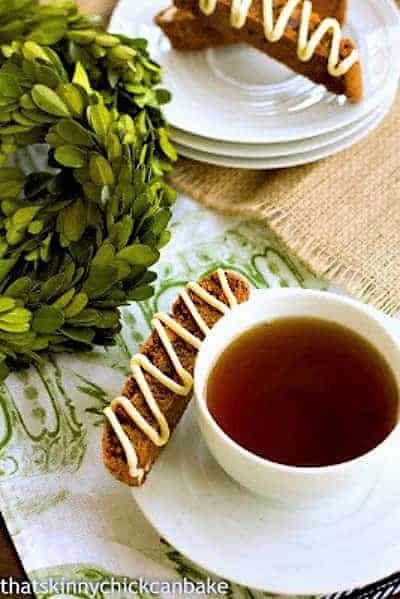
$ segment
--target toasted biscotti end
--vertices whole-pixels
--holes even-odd
[[[363,98],[363,79],[361,62],[359,60],[345,75],[343,78],[344,82],[345,94],[352,103],[360,102]],[[349,56],[354,48],[352,40],[345,38],[341,41],[340,52],[341,59],[343,59]]]
[[[325,87],[336,95],[346,95],[352,103],[359,101],[362,97],[363,88],[361,66],[358,61],[343,77],[333,77],[328,71],[328,58],[330,53],[332,37],[327,34],[318,46],[311,60],[304,62],[297,57],[297,49],[302,10],[302,5],[293,10],[290,20],[283,36],[278,42],[271,42],[266,39],[264,29],[262,0],[253,0],[248,15],[245,25],[240,29],[234,29],[237,40],[246,43],[281,62],[294,71]],[[197,16],[201,16],[215,29],[224,35],[233,31],[230,21],[232,0],[217,0],[215,11],[209,16],[204,16],[200,10],[198,0],[175,0],[175,5],[179,8],[190,11]],[[342,38],[340,45],[340,57],[344,58],[349,55],[354,48],[352,40]],[[275,0],[274,7],[274,18],[276,22],[287,0]],[[321,24],[321,17],[317,14],[312,12],[310,20],[310,31],[314,31]]]
[[[124,430],[135,449],[140,467],[144,469],[145,476],[141,479],[130,477],[125,452],[107,419],[104,425],[102,443],[103,462],[112,475],[121,482],[131,486],[140,486],[145,480],[162,449],[155,446],[149,438],[135,425],[122,408],[118,407],[116,414]],[[180,396],[174,393],[146,373],[145,377],[151,387],[154,397],[166,419],[172,433],[181,419],[192,395]],[[157,333],[153,330],[142,346],[140,351],[165,374],[177,380],[175,371]],[[197,351],[167,328],[167,333],[184,368],[193,375]],[[122,392],[149,423],[154,425],[155,421],[140,391],[134,378],[130,377],[127,381]],[[201,339],[203,335],[181,298],[177,298],[170,312],[174,319],[191,333]],[[243,303],[249,299],[250,285],[243,277],[232,271],[226,271],[227,281],[238,302]],[[220,312],[202,300],[189,290],[189,295],[208,327],[212,328],[222,316]],[[199,285],[226,305],[227,300],[216,272],[201,280]]]
[[[180,51],[195,51],[226,46],[235,42],[234,37],[230,36],[224,35],[213,29],[199,16],[195,17],[191,12],[178,9],[173,5],[157,15],[154,20],[168,38],[173,48]]]

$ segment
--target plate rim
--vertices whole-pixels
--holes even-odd
[[[318,135],[313,137],[286,143],[256,144],[247,144],[223,142],[202,136],[198,136],[172,127],[170,137],[173,142],[206,154],[219,154],[221,157],[259,159],[277,158],[285,156],[292,156],[316,150],[338,142],[350,135],[355,134],[361,130],[363,126],[368,124],[382,112],[392,94],[392,90],[387,96],[381,106],[379,105],[374,108],[361,118],[346,126],[340,128],[327,134]],[[318,138],[323,137],[327,137],[337,132],[338,136],[333,142],[327,140],[323,141],[322,145],[317,145]],[[294,148],[303,142],[313,144],[314,147],[297,150]],[[210,149],[213,143],[217,145],[226,146],[222,150],[218,148],[218,151]],[[284,149],[274,150],[275,146],[285,146],[290,148],[289,154]],[[258,147],[266,155],[251,155]],[[227,146],[235,146],[234,154],[229,153]],[[206,149],[199,147],[204,143],[210,143],[210,148]],[[183,139],[188,137],[188,141],[180,141],[179,138],[183,133]],[[189,138],[194,138],[195,144],[191,146],[192,142]],[[241,147],[243,154],[238,154]],[[272,150],[272,154],[267,153]]]
[[[175,146],[181,156],[202,163],[226,168],[256,170],[272,170],[286,168],[294,168],[322,160],[348,149],[357,143],[361,142],[379,127],[390,111],[393,105],[396,95],[394,94],[386,106],[379,114],[366,125],[365,129],[360,130],[355,133],[343,138],[337,142],[322,147],[320,154],[318,149],[307,152],[302,152],[292,155],[258,159],[254,158],[220,156],[212,153],[201,152],[181,145],[175,142]]]
[[[131,487],[132,498],[145,518],[153,527],[159,536],[165,540],[187,559],[197,566],[207,574],[222,580],[227,580],[232,583],[258,592],[274,594],[284,596],[290,595],[301,596],[326,596],[347,591],[354,591],[379,582],[389,576],[396,574],[400,570],[397,565],[386,568],[379,565],[380,572],[368,575],[369,571],[357,578],[353,578],[352,582],[340,583],[339,579],[335,587],[309,586],[305,585],[301,586],[292,582],[284,586],[272,585],[265,587],[251,582],[251,574],[241,577],[218,571],[196,554],[191,553],[191,550],[163,529],[158,520],[145,507],[144,502],[140,501],[141,488]],[[400,547],[400,538],[387,548],[387,554],[393,559],[395,549],[397,554]],[[193,403],[191,409],[185,416],[195,419]],[[397,441],[400,449],[400,434]],[[203,440],[199,438],[199,444],[204,444]],[[399,335],[399,329],[394,334]],[[336,570],[338,577],[341,573]],[[192,543],[191,548],[197,545]],[[203,546],[203,556],[205,554]]]

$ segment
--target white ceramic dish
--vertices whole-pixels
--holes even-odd
[[[355,133],[346,136],[336,142],[311,151],[291,155],[260,159],[224,156],[207,152],[203,152],[175,143],[176,148],[180,155],[200,162],[231,168],[237,168],[259,170],[275,169],[293,167],[311,163],[335,154],[348,148],[364,139],[375,129],[379,126],[389,111],[394,99],[393,95],[390,102],[381,110],[376,113],[369,119]]]
[[[338,142],[350,136],[356,134],[364,128],[376,118],[385,108],[389,101],[392,103],[393,95],[393,90],[391,89],[381,106],[376,107],[368,114],[347,126],[338,129],[329,133],[302,140],[285,143],[261,144],[238,144],[213,140],[191,134],[177,129],[171,128],[171,139],[180,145],[202,152],[215,154],[232,158],[260,159],[291,156],[297,154],[318,150]]]
[[[376,310],[351,298],[324,291],[288,288],[284,289],[265,289],[254,292],[249,300],[232,310],[213,327],[200,348],[196,362],[194,377],[194,389],[197,420],[205,442],[211,453],[223,469],[237,482],[254,493],[269,498],[290,509],[302,509],[315,516],[317,511],[324,520],[343,518],[360,506],[377,482],[381,472],[395,445],[396,451],[400,432],[400,423],[380,444],[370,451],[345,463],[324,467],[295,467],[277,463],[260,457],[238,445],[219,426],[209,411],[207,404],[207,387],[210,375],[219,357],[233,341],[256,326],[287,317],[312,317],[336,323],[350,329],[371,343],[384,356],[395,375],[398,395],[400,391],[400,347],[397,339]]]
[[[238,46],[203,52],[182,53],[172,50],[167,40],[153,23],[153,16],[168,5],[168,0],[121,0],[114,13],[109,30],[149,38],[152,56],[162,64],[164,71],[164,84],[173,92],[173,100],[164,111],[172,126],[194,134],[229,142],[258,143],[287,142],[324,134],[354,122],[380,104],[388,87],[399,74],[398,53],[399,14],[392,0],[352,0],[345,32],[356,41],[361,53],[365,88],[365,99],[357,105],[344,102],[309,81],[296,75],[275,61],[248,47]]]
[[[360,507],[350,515],[326,522],[320,515],[313,516],[307,511],[286,509],[270,500],[252,494],[236,483],[221,469],[208,451],[202,439],[191,407],[182,420],[170,443],[163,453],[143,487],[132,490],[133,497],[147,518],[162,536],[186,556],[209,572],[251,588],[281,594],[325,594],[363,586],[386,577],[400,568],[400,478],[398,474],[400,455],[400,439],[397,449],[381,474],[381,479]],[[390,319],[388,325],[400,339],[400,324]]]

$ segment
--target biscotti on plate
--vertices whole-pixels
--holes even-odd
[[[180,51],[190,51],[203,50],[209,48],[217,48],[236,43],[236,39],[234,35],[230,35],[222,34],[214,29],[200,16],[195,16],[191,11],[179,9],[175,6],[171,6],[158,14],[155,18],[155,23],[162,29],[174,48]],[[342,24],[345,20],[347,9],[347,0],[313,0],[313,12],[317,13],[320,17],[334,17]]]
[[[131,486],[139,486],[143,483],[160,453],[179,422],[191,398],[192,380],[197,352],[205,335],[227,311],[236,305],[248,300],[250,292],[249,283],[238,273],[220,270],[207,276],[198,283],[189,283],[186,289],[181,291],[169,315],[159,314],[153,318],[153,330],[137,355],[132,358],[132,376],[127,380],[121,396],[115,399],[105,411],[106,417],[103,435],[103,462],[114,477]],[[182,371],[179,376],[176,366],[177,361]],[[173,353],[176,358],[174,364]]]
[[[244,42],[279,61],[294,71],[325,87],[332,92],[339,95],[346,95],[351,101],[358,102],[362,97],[362,79],[361,66],[355,46],[352,40],[343,37],[339,39],[338,59],[339,63],[354,56],[356,60],[348,70],[342,75],[332,75],[329,68],[329,58],[335,53],[333,47],[333,35],[328,30],[307,61],[299,58],[298,53],[300,25],[302,21],[303,9],[303,3],[299,2],[291,12],[288,22],[281,38],[277,41],[271,41],[266,38],[264,26],[263,7],[263,0],[253,0],[243,24],[240,28],[232,26],[231,14],[232,10],[232,0],[216,0],[214,9],[211,14],[205,15],[200,8],[199,0],[175,0],[175,4],[179,9],[187,11],[202,19],[223,35],[234,35],[237,42]],[[320,27],[327,24],[317,13],[311,12],[307,21],[310,36]],[[273,0],[273,16],[275,25],[281,13],[288,4],[288,0]]]

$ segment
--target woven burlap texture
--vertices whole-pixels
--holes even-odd
[[[288,249],[316,274],[335,284],[345,288],[356,297],[369,302],[391,314],[400,313],[400,95],[394,108],[377,131],[367,139],[348,150],[323,161],[301,167],[271,171],[254,171],[230,169],[205,165],[187,160],[180,161],[171,179],[177,188],[208,207],[222,212],[261,219],[271,228]]]

